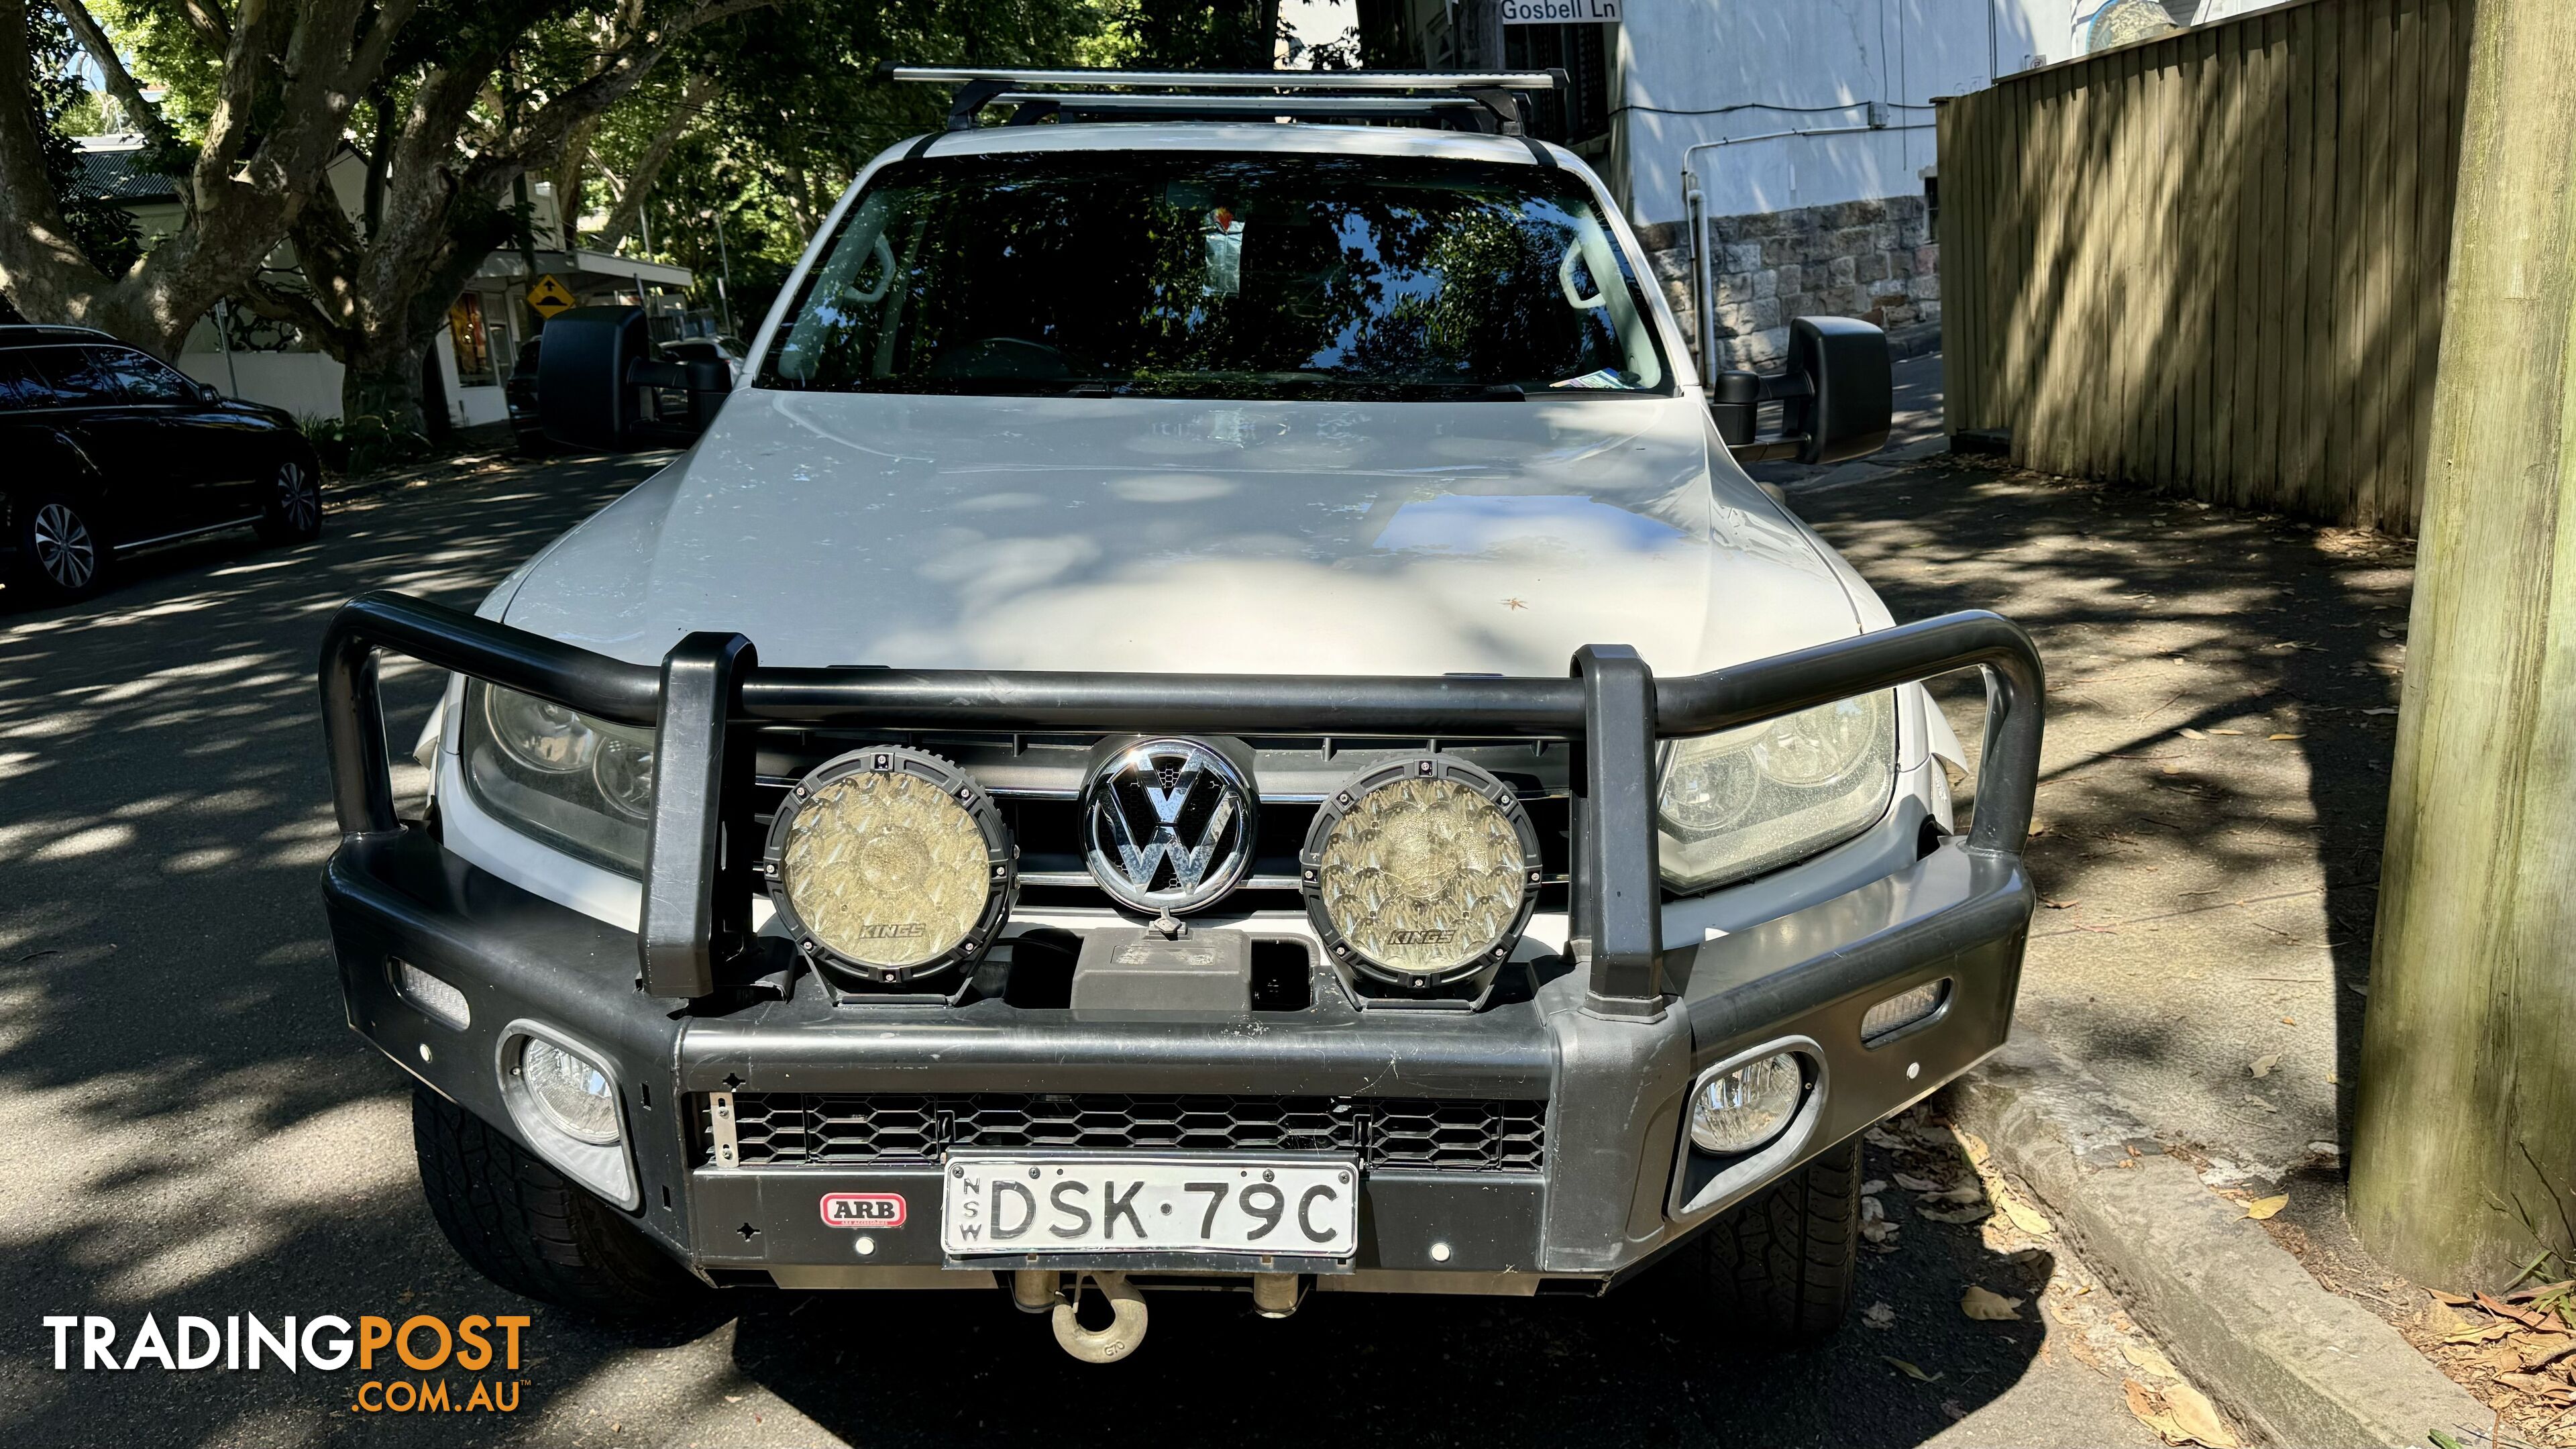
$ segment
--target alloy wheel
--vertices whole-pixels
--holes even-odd
[[[55,502],[42,505],[32,519],[32,543],[37,565],[53,584],[69,591],[85,587],[97,572],[97,546],[86,522],[70,506]]]
[[[320,507],[318,482],[298,462],[288,461],[279,465],[275,477],[278,516],[296,534],[310,533],[318,526]]]

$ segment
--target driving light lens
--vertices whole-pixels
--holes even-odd
[[[581,1056],[537,1037],[526,1037],[519,1066],[530,1095],[552,1124],[576,1140],[596,1145],[613,1145],[619,1137],[616,1095],[603,1069]]]
[[[1869,1042],[1929,1017],[1939,1008],[1951,983],[1947,977],[1909,989],[1873,1006],[1865,1013],[1859,1032],[1864,1042]]]
[[[1784,1051],[1710,1078],[1696,1091],[1691,1106],[1689,1130],[1693,1144],[1704,1152],[1720,1155],[1737,1155],[1755,1150],[1779,1136],[1789,1125],[1800,1103],[1803,1089],[1802,1071],[1795,1056]]]
[[[863,980],[891,980],[970,957],[991,942],[1012,889],[1011,853],[989,798],[952,764],[919,751],[882,746],[839,757],[810,774],[780,816],[769,846],[772,895],[788,928],[812,954],[859,969]]]
[[[1339,791],[1311,828],[1303,865],[1310,915],[1334,954],[1411,985],[1425,986],[1475,972],[1508,956],[1534,901],[1540,867],[1534,834],[1512,789],[1474,765],[1432,756],[1374,769]]]
[[[606,736],[600,743],[592,767],[592,778],[601,799],[620,815],[639,822],[649,819],[653,797],[654,746],[650,741]]]
[[[1671,742],[1664,751],[1658,793],[1659,855],[1664,882],[1678,890],[1697,891],[1739,880],[1802,858],[1857,835],[1881,817],[1893,792],[1897,749],[1893,694],[1882,692],[1847,699],[1755,725]]]

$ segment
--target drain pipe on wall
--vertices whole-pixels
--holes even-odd
[[[1703,386],[1713,386],[1718,370],[1715,359],[1716,329],[1713,304],[1714,270],[1711,262],[1708,206],[1693,158],[1702,151],[1772,139],[1932,129],[1931,123],[1888,124],[1889,107],[1881,101],[1864,102],[1869,120],[1863,125],[1785,130],[1700,142],[1684,149],[1681,176],[1693,265],[1693,301],[1700,347],[1700,366]]]

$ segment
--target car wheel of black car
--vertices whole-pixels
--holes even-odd
[[[1833,1148],[1739,1204],[1682,1250],[1681,1268],[1698,1291],[1698,1307],[1729,1336],[1766,1345],[1793,1348],[1814,1345],[1832,1336],[1846,1317],[1854,1292],[1858,1259],[1862,1165],[1858,1137]]]
[[[76,498],[58,494],[39,494],[17,500],[11,507],[10,521],[16,552],[15,582],[58,601],[85,598],[105,587],[114,557],[92,506]]]
[[[290,458],[279,461],[271,471],[257,531],[264,540],[273,543],[304,542],[319,536],[322,508],[319,474],[305,460]]]
[[[415,1087],[413,1109],[415,1144],[424,1194],[441,1230],[462,1257],[489,1280],[513,1292],[600,1318],[632,1319],[671,1316],[693,1306],[708,1290],[613,1208],[576,1186],[506,1136],[428,1088]]]

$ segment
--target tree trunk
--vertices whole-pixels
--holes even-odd
[[[428,342],[408,337],[372,339],[344,362],[342,417],[349,422],[365,415],[380,418],[394,429],[427,435],[429,428],[422,406],[421,378]]]
[[[2428,448],[2427,484],[2354,1131],[2353,1219],[2365,1243],[2392,1267],[2429,1286],[2495,1289],[2535,1262],[2546,1277],[2567,1278],[2576,1244],[2576,892],[2576,326],[2576,9],[2559,0],[2480,0],[2476,10],[2445,321]]]

